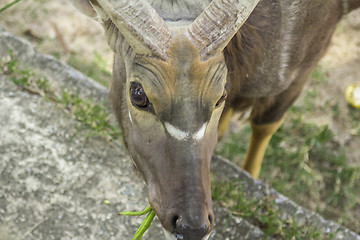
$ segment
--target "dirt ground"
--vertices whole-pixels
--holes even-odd
[[[308,116],[310,121],[320,125],[327,124],[334,133],[339,144],[347,146],[348,162],[356,165],[360,165],[360,143],[359,130],[360,122],[357,126],[357,133],[354,132],[354,128],[351,124],[349,108],[344,96],[347,87],[352,83],[360,83],[360,10],[357,10],[345,17],[339,25],[332,40],[332,42],[326,54],[318,65],[326,71],[326,75],[328,79],[325,83],[315,85],[309,82],[306,91],[315,87],[318,95],[314,103],[315,111]],[[325,103],[333,106],[338,105],[338,113],[329,113],[321,109]],[[305,97],[303,93],[299,100],[300,101]]]

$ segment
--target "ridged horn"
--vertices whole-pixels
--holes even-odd
[[[213,0],[209,5],[194,21],[188,28],[188,33],[191,40],[198,48],[202,59],[207,59],[208,57],[221,52],[244,23],[252,12],[260,0]]]
[[[149,4],[147,1],[141,0],[91,0],[91,3],[100,15],[105,23],[109,19],[105,19],[104,12],[115,25],[136,53],[148,55],[155,55],[166,61],[168,58],[166,51],[171,41],[171,32],[165,22]]]
[[[86,15],[90,17],[95,18],[97,15],[96,11],[95,11],[89,1],[90,0],[70,0],[70,1],[74,7],[78,9],[81,12]]]

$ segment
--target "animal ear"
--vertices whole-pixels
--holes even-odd
[[[90,2],[90,0],[70,0],[70,1],[73,5],[76,8],[81,12],[86,15],[93,18],[97,17],[98,14],[96,12]]]

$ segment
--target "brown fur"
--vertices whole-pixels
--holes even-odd
[[[235,35],[224,50],[224,55],[228,70],[228,81],[230,84],[229,89],[230,97],[240,90],[241,86],[248,78],[252,76],[255,70],[257,63],[262,60],[264,49],[263,40],[261,36],[263,32],[271,22],[267,18],[265,8],[260,5],[252,12],[249,18]],[[226,100],[231,102],[231,98]]]
[[[288,84],[276,85],[267,84],[265,81],[252,84],[258,73],[256,69],[261,63],[269,54],[269,49],[266,49],[267,44],[264,42],[271,40],[269,31],[271,31],[273,25],[278,23],[274,22],[274,16],[271,15],[271,4],[262,2],[260,3],[240,30],[233,38],[225,49],[224,54],[228,69],[229,95],[227,102],[227,108],[233,108],[236,110],[242,110],[250,106],[253,106],[252,118],[258,123],[268,123],[278,121],[299,95],[312,69],[323,54],[328,45],[337,22],[339,21],[342,15],[340,1],[334,0],[330,1],[326,8],[322,7],[324,21],[318,22],[318,17],[310,17],[316,15],[320,5],[320,1],[314,1],[313,5],[314,10],[308,10],[309,17],[303,17],[304,28],[298,29],[299,33],[303,32],[304,35],[294,36],[296,41],[303,40],[293,51],[305,50],[290,58],[289,69],[294,68],[298,73],[293,81],[288,80]],[[247,85],[251,85],[269,89],[267,94],[248,94],[252,96],[250,97],[243,93],[250,88],[242,89]],[[265,66],[265,72],[272,68],[269,66]],[[278,91],[279,93],[273,94],[271,89]],[[296,68],[290,64],[297,65]],[[315,23],[320,25],[312,25]],[[264,56],[266,52],[268,55]]]

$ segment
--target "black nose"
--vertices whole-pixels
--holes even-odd
[[[213,222],[214,217],[212,213],[206,215],[193,213],[187,216],[181,215],[175,215],[172,222],[173,224],[175,237],[180,240],[201,240],[210,233],[214,225],[214,220]]]

